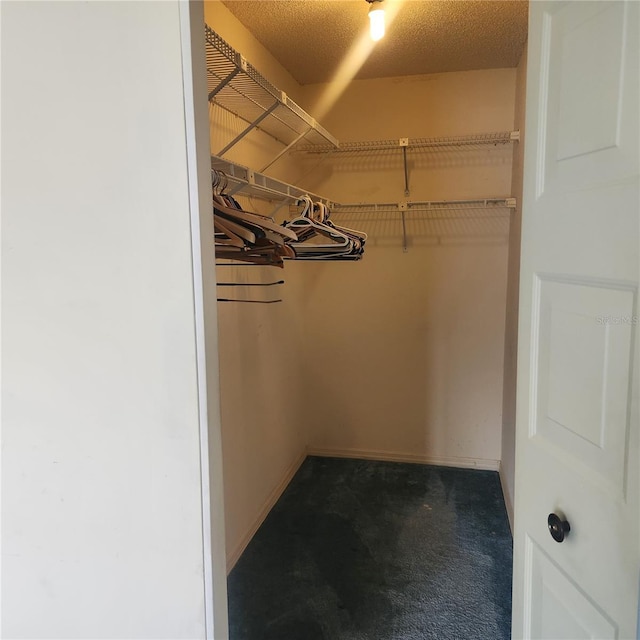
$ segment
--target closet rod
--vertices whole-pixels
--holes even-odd
[[[249,122],[248,126],[230,142],[222,149],[218,153],[219,157],[223,155],[247,135],[252,129],[257,128],[259,124],[271,114],[278,106],[278,101],[276,101],[253,121]]]
[[[408,151],[431,148],[454,147],[507,144],[514,141],[520,141],[520,131],[506,131],[502,132],[471,134],[467,135],[426,138],[405,138],[386,140],[340,142],[337,148],[327,145],[306,145],[298,146],[296,151],[300,152],[321,154],[331,151],[335,153],[376,151],[385,150],[395,150],[402,149]]]
[[[261,174],[262,173],[275,163],[275,162],[292,148],[312,130],[311,126],[301,133],[289,144],[276,155],[276,156],[260,169]]]
[[[211,168],[223,172],[228,179],[229,186],[225,192],[229,195],[241,194],[250,197],[254,197],[273,202],[278,202],[296,200],[308,194],[314,201],[323,203],[330,207],[332,201],[328,199],[300,188],[252,170],[244,166],[216,156],[211,156]]]

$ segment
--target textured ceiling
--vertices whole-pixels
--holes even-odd
[[[392,24],[388,24],[386,36],[376,44],[355,78],[371,78],[517,66],[527,35],[528,2],[524,0],[479,1],[475,0],[385,0],[389,14],[396,13]],[[368,27],[368,3],[364,0],[223,0],[225,5],[302,85],[330,81],[351,47]]]

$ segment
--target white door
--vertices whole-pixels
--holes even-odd
[[[515,506],[513,638],[637,638],[640,557],[638,363],[639,359],[638,302],[640,218],[639,173],[639,2],[530,2],[530,10],[522,245]],[[561,544],[551,537],[547,517],[554,512],[571,527]]]

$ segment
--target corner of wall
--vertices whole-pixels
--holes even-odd
[[[519,293],[520,259],[524,159],[526,86],[527,50],[526,44],[517,69],[514,121],[514,128],[520,131],[520,141],[515,143],[513,160],[511,193],[516,199],[517,205],[513,212],[510,224],[505,327],[503,399],[500,477],[511,525],[513,517],[515,471],[516,391]]]
[[[218,309],[221,427],[223,458],[226,556],[227,570],[232,567],[304,459],[306,438],[300,427],[298,360],[300,356],[298,345],[301,323],[297,321],[298,309],[295,295],[288,295],[281,305],[243,305],[224,305]],[[204,4],[204,21],[274,84],[298,101],[300,87],[293,77],[245,27],[220,0],[206,0]],[[279,152],[282,146],[262,131],[254,130],[226,157],[256,170]],[[210,149],[220,149],[245,128],[245,124],[218,106],[209,105]],[[251,283],[267,277],[267,271],[258,268],[248,279],[240,266],[217,272],[228,282]],[[294,165],[292,160],[283,157],[268,175],[290,181],[288,174]],[[289,293],[296,283],[295,273],[288,272],[286,280]],[[268,213],[267,203],[249,202],[250,207]],[[251,403],[242,393],[251,388]]]
[[[508,478],[503,466],[500,462],[498,473],[502,490],[509,524],[512,536],[514,533],[514,506],[512,490],[510,490],[508,482],[509,480],[513,481],[513,478]]]

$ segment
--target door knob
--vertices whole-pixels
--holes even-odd
[[[569,522],[553,512],[548,517],[548,527],[551,535],[555,541],[559,543],[563,542],[566,536],[570,531],[570,526]]]

